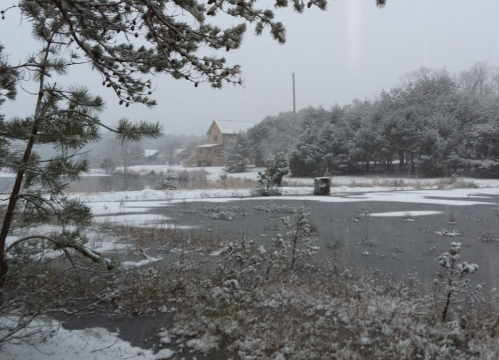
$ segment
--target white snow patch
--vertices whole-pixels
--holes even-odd
[[[7,236],[6,241],[6,245],[4,246],[8,247],[9,246],[14,242],[20,238],[16,236]]]
[[[171,336],[168,330],[165,330],[158,333],[158,335],[160,338],[160,343],[165,344],[171,344],[172,341]],[[167,310],[163,311],[166,312],[166,311]]]
[[[438,211],[397,211],[395,212],[389,212],[375,213],[371,213],[370,216],[385,217],[395,217],[414,216],[420,216],[435,215],[442,214],[442,212]]]
[[[223,250],[224,249],[221,249],[214,251],[211,253],[210,252],[210,256],[220,256]]]
[[[155,354],[150,350],[134,347],[129,343],[118,338],[116,333],[112,333],[103,328],[90,328],[82,330],[66,330],[55,320],[40,319],[35,321],[21,335],[25,334],[29,335],[20,342],[10,342],[2,345],[0,349],[0,359],[5,360],[26,360],[30,359],[43,360],[63,359],[80,360],[108,360],[129,359],[150,360],[171,359],[176,353],[169,349],[164,349]],[[45,326],[47,331],[39,331],[41,326]]]
[[[137,268],[140,267],[163,260],[163,258],[161,257],[156,257],[158,258],[146,256],[148,258],[141,261],[135,262],[130,261],[124,262],[121,263],[121,266],[125,269]]]

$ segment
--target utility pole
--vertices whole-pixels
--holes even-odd
[[[292,76],[293,90],[293,110],[295,119],[296,121],[296,106],[295,89],[295,75],[293,72]]]

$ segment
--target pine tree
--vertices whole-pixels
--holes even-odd
[[[228,144],[224,149],[225,167],[226,172],[234,173],[238,173],[245,172],[247,164],[251,162],[255,154],[248,137],[246,134],[241,132],[231,139]]]
[[[279,152],[275,156],[274,158],[267,161],[267,166],[265,171],[258,173],[257,185],[256,192],[258,195],[269,196],[281,195],[281,191],[282,181],[283,177],[289,173],[287,160],[285,158],[284,154]]]

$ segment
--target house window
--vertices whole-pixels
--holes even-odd
[[[212,153],[212,149],[210,148],[208,148],[207,151],[208,154],[211,154]]]
[[[214,141],[218,141],[218,135],[214,135]]]

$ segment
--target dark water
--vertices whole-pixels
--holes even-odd
[[[110,175],[112,176],[83,176],[80,181],[69,183],[69,190],[79,192],[92,192],[115,191],[124,191],[129,190],[131,191],[142,190],[147,186],[154,190],[158,184],[158,179],[150,178],[141,176],[139,177],[127,177]],[[9,192],[14,184],[14,178],[12,177],[7,178],[3,177],[0,177],[0,192]]]
[[[483,284],[486,292],[499,285],[499,242],[486,242],[479,240],[485,233],[499,234],[499,213],[497,205],[482,205],[460,206],[390,202],[324,202],[301,200],[298,196],[296,200],[274,200],[270,203],[261,199],[240,199],[228,202],[216,203],[205,201],[177,204],[165,202],[162,207],[143,208],[151,214],[161,214],[168,218],[167,223],[204,229],[210,229],[215,233],[228,233],[234,242],[245,236],[268,249],[270,245],[270,239],[277,234],[284,234],[286,230],[281,220],[283,216],[295,217],[290,213],[263,212],[273,206],[280,209],[304,208],[311,212],[310,221],[316,232],[317,244],[320,248],[318,256],[321,261],[331,261],[341,267],[353,267],[359,269],[374,269],[392,274],[399,279],[415,271],[424,283],[429,285],[441,268],[438,263],[438,255],[449,250],[450,242],[460,242],[462,246],[460,262],[477,263],[480,267],[478,272],[470,276],[472,285]],[[101,326],[113,331],[119,330],[119,336],[134,345],[149,348],[158,343],[157,329],[171,325],[171,314],[157,314],[153,316],[132,318],[88,316],[79,318],[73,317],[62,318],[70,328],[81,328]],[[408,213],[418,211],[437,211],[442,213],[436,215],[414,216],[414,222],[403,222],[401,217],[388,217],[366,216],[366,210],[376,213],[400,211]],[[458,230],[462,235],[457,237],[441,236],[433,233],[444,229]],[[209,218],[219,210],[229,212],[234,217],[230,220]],[[215,353],[207,355],[206,359],[223,359],[224,354]],[[140,202],[128,202],[127,207],[141,208]],[[185,354],[185,359],[193,359],[195,354]],[[499,196],[488,200],[499,204]]]
[[[133,177],[116,176],[86,176],[81,178],[81,181],[69,184],[72,191],[96,192],[117,191],[131,191],[142,190],[147,186],[154,190],[158,184],[158,180],[153,178],[149,178],[141,176]]]
[[[437,275],[437,271],[443,270],[438,264],[438,257],[441,253],[449,251],[451,242],[460,242],[462,246],[460,262],[477,263],[480,267],[479,271],[470,277],[474,284],[485,283],[488,288],[499,287],[499,219],[496,205],[456,206],[412,203],[368,202],[346,202],[331,203],[297,200],[271,201],[278,206],[287,206],[304,207],[310,211],[310,221],[316,232],[317,244],[320,248],[318,256],[320,260],[332,261],[341,267],[369,268],[392,273],[401,278],[410,273],[417,273],[426,281],[432,281]],[[172,205],[147,210],[152,214],[162,214],[170,218],[167,222],[182,226],[191,226],[231,234],[235,242],[243,237],[254,240],[256,244],[269,248],[271,238],[279,233],[283,234],[287,231],[281,220],[282,216],[290,216],[291,220],[295,215],[286,213],[269,213],[260,211],[268,203],[264,200],[250,199],[243,199],[219,204],[211,202],[201,202]],[[403,222],[401,217],[388,217],[364,216],[365,209],[373,213],[399,211],[410,213],[412,211],[440,211],[439,215],[413,216],[414,222]],[[210,219],[211,210],[217,207],[230,211],[234,214],[233,220]],[[441,231],[445,229],[458,231],[463,235],[454,237],[438,235],[434,231]],[[497,241],[485,242],[480,239],[486,234],[497,234]],[[499,197],[491,200],[499,203]],[[359,221],[351,221],[357,217]]]

